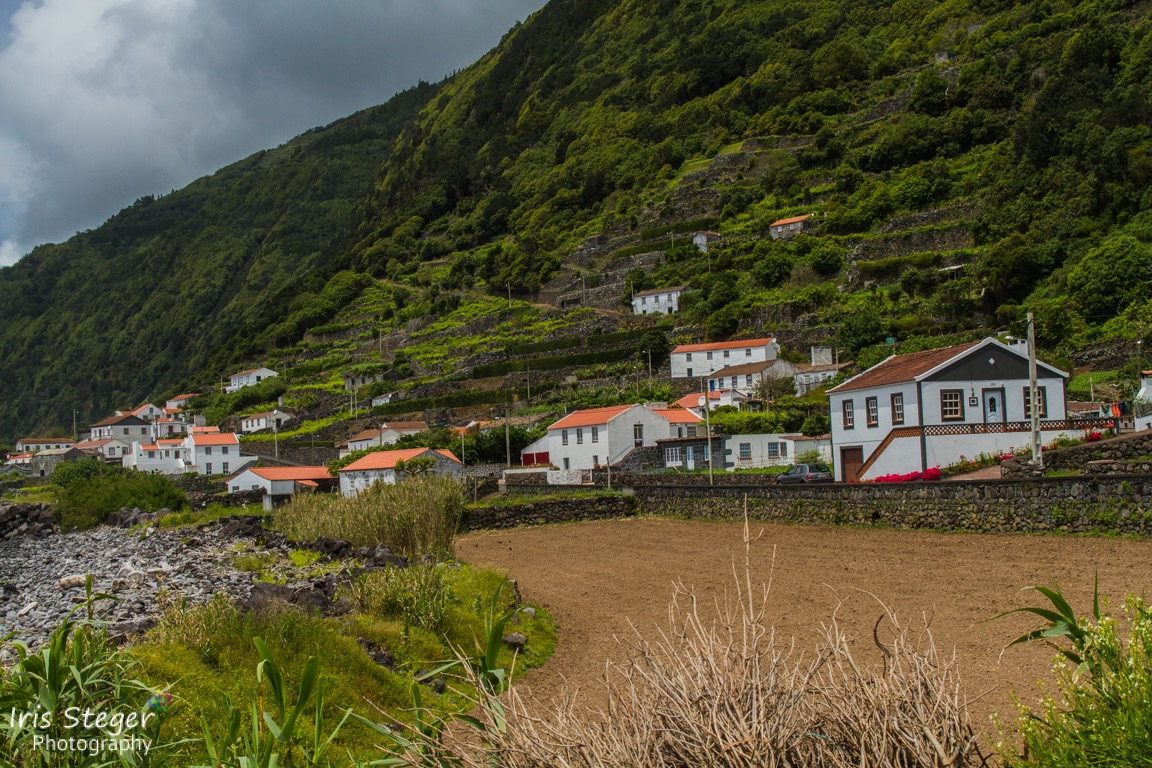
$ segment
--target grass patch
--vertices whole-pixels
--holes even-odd
[[[261,515],[266,514],[261,504],[250,504],[237,507],[229,507],[214,503],[202,510],[186,510],[165,515],[155,520],[155,526],[159,528],[171,528],[200,525],[225,517],[247,515]]]
[[[331,494],[307,494],[298,496],[275,514],[273,527],[296,541],[311,541],[323,536],[347,540],[357,546],[385,545],[398,554],[411,557],[427,554],[439,560],[451,559],[452,543],[463,513],[463,499],[460,484],[446,477],[415,477],[394,485],[378,483],[354,497]]]

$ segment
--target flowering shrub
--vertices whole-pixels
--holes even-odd
[[[936,481],[941,479],[941,470],[937,467],[927,469],[923,472],[915,471],[905,474],[895,473],[877,477],[871,482],[880,483],[891,483],[921,481]]]
[[[1093,442],[1098,441],[1103,438],[1101,432],[1097,431],[1091,431],[1085,433],[1084,438],[1084,442]]]

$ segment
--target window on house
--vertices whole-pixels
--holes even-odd
[[[845,430],[854,428],[854,402],[851,400],[845,400],[842,404],[842,411],[843,427]]]
[[[1038,418],[1047,418],[1046,399],[1046,388],[1040,385],[1037,389],[1037,398],[1039,406]],[[1025,418],[1030,420],[1032,415],[1031,406],[1031,402],[1030,387],[1023,387],[1023,393]]]
[[[599,464],[599,460],[598,455],[594,455],[592,456],[593,466],[598,466]]]
[[[751,357],[752,355],[752,349],[748,347],[745,351],[745,356],[747,357]]]
[[[945,390],[941,392],[941,416],[942,420],[964,420],[963,393],[961,390]]]
[[[691,437],[696,437],[696,425],[691,424],[687,426],[686,436]]]
[[[221,452],[225,455],[229,454],[229,447],[227,446],[223,446]]]
[[[642,297],[641,299],[641,303],[642,305],[646,305],[646,301],[647,297]]]
[[[904,406],[902,393],[895,393],[891,395],[891,414],[893,424],[904,424]]]
[[[155,457],[155,451],[148,451],[146,456],[150,459],[154,459]]]
[[[874,397],[870,397],[866,399],[866,406],[867,426],[874,427],[878,425],[878,398]]]
[[[211,446],[208,446],[204,448],[204,455],[209,456],[207,455],[212,455],[212,450]]]
[[[712,360],[713,358],[713,352],[709,351],[706,354],[706,359],[708,360]]]
[[[739,443],[739,458],[742,460],[751,460],[751,443]]]
[[[567,446],[569,443],[568,430],[562,430],[561,434],[562,440],[562,445]]]
[[[638,443],[642,443],[644,438],[644,431],[643,424],[634,424],[634,441]]]
[[[683,457],[683,448],[678,446],[676,447],[668,447],[665,449],[666,459],[666,464],[678,464],[682,463]]]
[[[598,443],[598,426],[591,426],[591,443]]]
[[[720,390],[724,389],[725,385],[725,377],[719,377],[717,380],[717,385]]]
[[[231,488],[232,492],[239,492],[240,490],[240,486],[236,485],[232,485]]]
[[[570,461],[567,457],[563,459],[563,467],[566,471],[570,469]]]
[[[228,473],[229,471],[229,463],[225,461],[222,465],[222,472],[224,473]]]
[[[687,352],[685,358],[686,362],[692,362],[692,352]]]
[[[212,465],[211,463],[207,463],[206,462],[205,467],[206,474],[212,474]]]
[[[784,457],[788,456],[788,444],[784,442],[779,443],[780,456]]]
[[[730,355],[728,350],[724,350],[723,354],[723,358],[725,359],[729,359]]]
[[[693,376],[693,369],[691,368],[687,368],[686,372],[686,376],[690,378],[694,377]]]
[[[127,436],[128,435],[130,434],[130,429],[126,427],[121,429],[123,429],[123,434]]]
[[[583,428],[576,428],[576,444],[583,444]]]
[[[766,445],[767,450],[767,454],[768,458],[778,458],[780,454],[779,451],[779,445],[776,443],[770,443]]]
[[[746,387],[750,387],[754,384],[752,380],[753,378],[751,374],[747,374],[746,377]]]

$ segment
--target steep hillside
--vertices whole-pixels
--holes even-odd
[[[1062,358],[1091,342],[1141,336],[1149,310],[1152,230],[1152,32],[1148,3],[1086,2],[1080,4],[847,0],[711,0],[554,0],[463,73],[249,159],[159,200],[143,199],[98,229],[45,248],[0,275],[0,381],[22,383],[0,394],[0,437],[68,421],[74,407],[88,418],[175,386],[209,382],[229,364],[269,359],[297,365],[320,354],[308,329],[346,334],[345,351],[307,370],[328,375],[346,365],[383,364],[398,372],[418,325],[469,307],[481,315],[498,311],[485,294],[558,304],[589,302],[591,286],[608,309],[633,288],[689,283],[694,287],[674,335],[719,337],[757,328],[830,339],[865,361],[883,352],[870,346],[891,336],[918,347],[939,337],[1018,327],[1024,311],[1037,312],[1042,344]],[[408,385],[425,387],[468,356],[515,347],[509,342],[444,354]],[[812,213],[816,234],[785,242],[766,239],[771,221]],[[677,233],[717,229],[724,241],[707,256],[687,247]],[[554,335],[582,321],[556,320]]]

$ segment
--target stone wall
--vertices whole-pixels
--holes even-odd
[[[752,488],[655,485],[633,487],[640,513],[690,517],[739,519],[746,505],[750,518],[767,521],[1001,532],[1110,532],[1152,534],[1152,511],[1146,502],[1152,495],[1152,475],[1113,477],[1070,477],[991,482],[968,482],[786,486]]]
[[[1152,429],[1140,432],[1048,451],[1043,454],[1044,466],[1039,468],[1029,465],[1027,456],[1018,459],[1006,461],[1001,464],[1001,473],[1004,478],[1036,477],[1048,470],[1073,470],[1090,471],[1094,474],[1109,474],[1107,467],[1115,467],[1115,474],[1142,473],[1137,465],[1149,463],[1137,461],[1152,456]],[[1138,462],[1136,467],[1131,467],[1131,462]]]
[[[636,500],[630,496],[604,496],[599,497],[535,501],[518,504],[466,509],[463,527],[467,530],[497,529],[540,524],[627,517],[635,516],[637,508]]]
[[[264,495],[263,489],[251,489],[238,492],[212,495],[194,492],[186,494],[191,507],[196,510],[204,509],[213,504],[218,504],[224,507],[237,507],[252,504],[258,504],[262,502]]]
[[[323,465],[339,456],[339,450],[330,446],[324,447],[311,447],[308,441],[292,443],[281,440],[279,447],[279,459],[276,458],[276,447],[272,441],[248,442],[242,443],[241,447],[244,454],[255,455],[274,465],[285,463],[292,465],[317,466]]]
[[[611,480],[614,487],[642,488],[651,486],[704,487],[711,485],[729,488],[761,488],[775,485],[777,475],[765,473],[730,473],[717,467],[713,473],[713,481],[710,485],[708,473],[677,473],[671,472],[649,473],[623,472],[612,471]],[[593,473],[594,482],[599,486],[607,486],[608,472],[596,469]],[[705,467],[708,462],[701,462]]]

